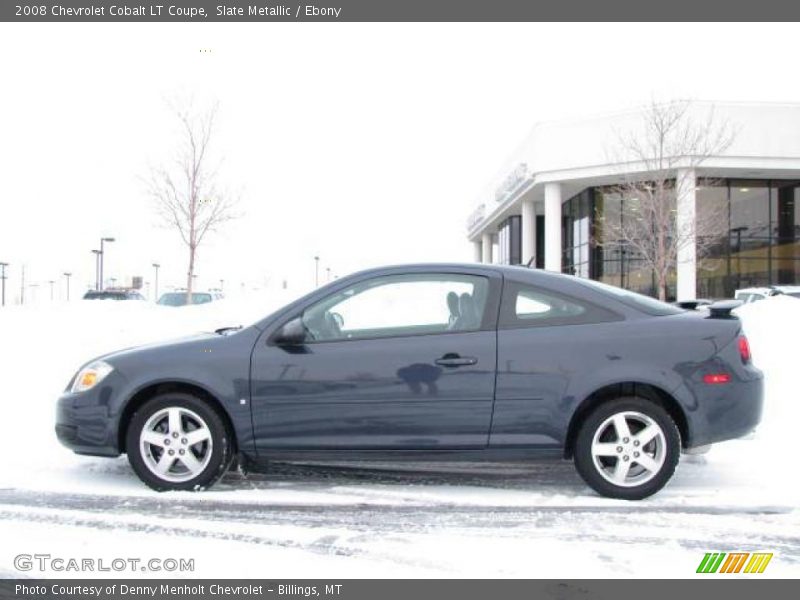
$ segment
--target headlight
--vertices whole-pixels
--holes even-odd
[[[71,393],[82,392],[92,388],[103,380],[114,368],[104,361],[95,361],[80,370],[74,380],[71,390]]]

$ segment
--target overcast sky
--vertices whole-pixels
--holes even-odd
[[[180,140],[164,99],[193,96],[198,104],[218,99],[221,113],[214,149],[224,160],[221,177],[230,188],[241,190],[241,217],[201,247],[197,271],[201,288],[225,279],[227,288],[286,281],[295,289],[313,284],[315,254],[338,275],[378,264],[417,261],[470,260],[473,253],[465,237],[465,219],[478,202],[478,195],[535,122],[645,105],[652,98],[688,97],[711,100],[798,101],[800,82],[795,74],[797,24],[688,25],[526,24],[0,24],[0,261],[10,262],[9,298],[18,295],[20,265],[24,264],[40,299],[49,295],[46,282],[72,270],[75,291],[94,281],[93,249],[102,235],[118,238],[107,252],[106,275],[125,281],[138,274],[151,281],[153,260],[162,263],[161,286],[182,285],[188,259],[176,232],[161,228],[139,178],[173,150]]]

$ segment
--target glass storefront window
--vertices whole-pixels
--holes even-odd
[[[800,181],[773,181],[771,199],[772,199],[770,215],[772,238],[771,256],[772,260],[771,281],[776,284],[792,284],[799,281],[797,266],[797,260],[800,260]]]
[[[724,180],[712,189],[699,185],[697,196],[697,213],[712,210],[709,203],[721,202],[723,190],[727,192],[728,214],[728,232],[723,243],[709,245],[704,257],[698,261],[697,278],[698,296],[713,298],[732,297],[738,288],[796,283],[799,276],[794,261],[800,258],[800,217],[797,208],[800,197],[800,180]]]
[[[696,191],[696,233],[698,237],[697,297],[716,298],[731,298],[737,288],[800,283],[800,180],[764,180],[698,179]],[[566,201],[563,208],[563,271],[569,273],[590,278],[645,294],[656,295],[654,274],[631,246],[609,238],[608,222],[620,223],[627,218],[635,218],[634,198],[624,198],[615,187],[597,187],[584,190]],[[676,274],[674,269],[668,276],[668,298],[674,298],[676,291]]]
[[[730,180],[729,184],[730,196],[730,227],[732,252],[743,253],[743,259],[747,252],[770,245],[770,190],[768,181],[750,180]]]
[[[562,271],[583,277],[590,277],[590,263],[591,257],[590,246],[592,242],[591,231],[593,198],[592,189],[587,189],[568,200],[562,209],[563,220],[562,227],[563,243]]]
[[[502,222],[499,228],[498,236],[499,264],[517,265],[521,263],[521,216],[512,216]]]

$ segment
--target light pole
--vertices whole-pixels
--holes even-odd
[[[326,281],[329,282],[331,281],[331,271],[330,267],[326,267]]]
[[[101,250],[93,249],[91,252],[95,254],[95,267],[96,277],[95,286],[95,290],[100,291],[100,262]]]
[[[152,263],[152,265],[155,271],[154,288],[154,300],[157,301],[158,299],[158,279],[159,269],[161,265],[158,263]]]
[[[6,275],[6,268],[10,263],[0,262],[0,283],[2,287],[2,301],[0,306],[5,306],[5,284],[7,276]]]
[[[314,256],[315,264],[315,287],[319,287],[319,263],[320,257],[317,255],[318,256]]]
[[[102,290],[104,285],[103,281],[104,279],[104,243],[107,242],[111,243],[115,241],[115,238],[111,237],[101,237],[100,254],[99,282],[100,281],[99,289]]]
[[[50,301],[52,302],[54,299],[54,287],[55,281],[53,280],[48,280],[48,281],[50,288]]]
[[[64,272],[63,275],[65,276],[66,280],[66,300],[69,301],[70,299],[70,278],[73,274],[70,272]]]

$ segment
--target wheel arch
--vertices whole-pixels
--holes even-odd
[[[574,412],[568,426],[564,447],[564,458],[572,458],[577,435],[580,425],[590,412],[603,403],[613,399],[628,396],[636,396],[650,401],[662,407],[670,415],[677,425],[680,435],[682,448],[687,447],[690,437],[688,421],[685,413],[678,400],[671,394],[662,388],[654,384],[637,381],[622,381],[602,386],[583,399]]]
[[[131,420],[137,409],[149,400],[164,393],[177,392],[189,394],[199,398],[210,405],[221,417],[232,442],[232,450],[234,454],[238,453],[238,443],[234,426],[230,416],[216,396],[200,385],[182,381],[162,381],[145,386],[132,395],[126,404],[121,414],[118,427],[117,438],[118,447],[121,453],[126,453],[126,432]]]

